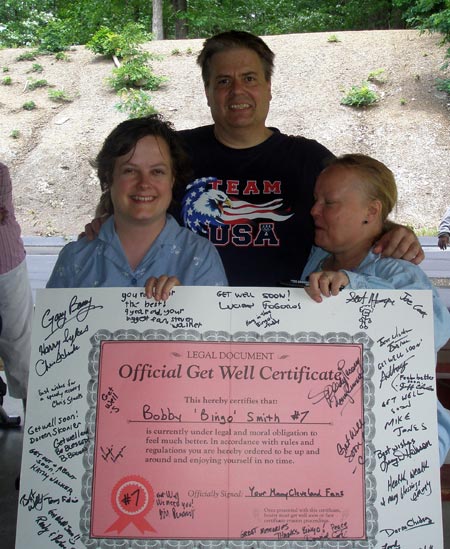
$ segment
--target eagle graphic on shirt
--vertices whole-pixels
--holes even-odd
[[[229,196],[224,192],[215,188],[212,184],[218,181],[213,177],[203,177],[195,180],[186,187],[186,191],[182,203],[182,215],[185,226],[194,232],[200,234],[206,234],[211,226],[233,225],[251,222],[256,219],[262,219],[273,221],[285,221],[293,215],[283,210],[283,199],[275,199],[262,204],[254,204],[238,199]]]

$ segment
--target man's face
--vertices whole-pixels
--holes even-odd
[[[255,51],[245,48],[240,48],[214,54],[210,61],[210,82],[204,87],[212,116],[216,126],[216,130],[229,132],[247,128],[251,130],[264,131],[271,98],[271,82],[266,80],[262,62]]]

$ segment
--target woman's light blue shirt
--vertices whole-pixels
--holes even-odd
[[[182,285],[204,285],[208,286],[221,285],[228,285],[227,278],[219,255],[213,244],[204,238],[179,225],[171,215],[167,214],[166,223],[163,229],[136,269],[132,271],[114,227],[114,216],[110,217],[103,225],[97,238],[91,242],[85,238],[68,244],[61,250],[46,288],[90,287],[143,287],[150,276],[158,277],[165,274],[178,277]]]
[[[357,268],[351,271],[344,270],[350,281],[346,288],[355,290],[362,289],[432,289],[433,301],[434,327],[434,344],[436,353],[447,341],[450,337],[450,314],[445,305],[440,298],[436,289],[421,268],[407,261],[399,259],[385,258],[370,251]],[[440,462],[443,463],[450,448],[450,413],[438,402],[438,426]],[[321,248],[313,247],[311,254],[301,276],[302,280],[306,279],[311,273],[321,270],[321,265],[329,253]]]

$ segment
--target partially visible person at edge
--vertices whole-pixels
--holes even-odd
[[[439,227],[438,238],[438,245],[442,250],[446,250],[449,244],[450,236],[450,206],[446,212],[440,223]]]
[[[168,298],[172,288],[177,285],[227,285],[227,279],[218,253],[212,244],[179,225],[167,211],[172,199],[173,184],[183,184],[189,173],[188,159],[181,145],[181,140],[170,124],[157,115],[121,122],[108,136],[96,159],[97,172],[103,193],[102,202],[104,209],[111,215],[103,225],[96,240],[90,241],[86,238],[67,244],[61,251],[51,276],[47,284],[47,288],[76,287],[146,286],[146,294],[158,300]]]
[[[314,183],[326,160],[333,154],[318,142],[298,136],[289,136],[265,125],[271,99],[271,81],[274,65],[274,54],[261,38],[246,32],[228,31],[206,40],[197,61],[201,68],[206,96],[214,124],[193,129],[180,131],[193,164],[194,180],[174,195],[180,208],[170,211],[187,227],[210,240],[219,250],[230,284],[236,286],[278,286],[282,280],[297,278],[306,262],[313,243],[314,226],[309,212],[312,206]],[[423,252],[414,234],[405,227],[393,227],[380,238],[376,249],[386,255],[400,257],[418,263],[423,259]],[[85,230],[92,235],[89,224]]]
[[[31,348],[31,328],[33,308],[33,299],[27,269],[24,246],[21,237],[21,230],[14,213],[11,181],[9,171],[6,165],[0,163],[0,315],[2,319],[2,329],[0,335],[0,356],[4,363],[8,391],[11,397],[23,400],[24,408],[26,404]]]
[[[397,200],[397,189],[393,174],[384,164],[372,158],[357,153],[336,158],[322,171],[317,180],[314,193],[315,202],[311,210],[315,226],[315,245],[302,274],[302,279],[308,277],[310,285],[306,292],[317,302],[321,302],[324,296],[337,295],[342,288],[357,290],[369,288],[396,289],[431,289],[433,293],[434,343],[436,352],[450,339],[450,314],[435,288],[420,267],[404,260],[383,257],[375,251],[374,244],[379,238],[387,218]],[[450,413],[438,401],[438,423],[440,462],[443,463],[450,447]]]

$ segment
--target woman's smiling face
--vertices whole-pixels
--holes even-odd
[[[165,140],[159,137],[148,135],[138,140],[135,147],[131,152],[117,158],[114,166],[111,189],[111,199],[114,206],[114,212],[116,223],[151,225],[161,229],[164,225],[167,211],[172,199],[172,190],[174,179],[169,148]]]

